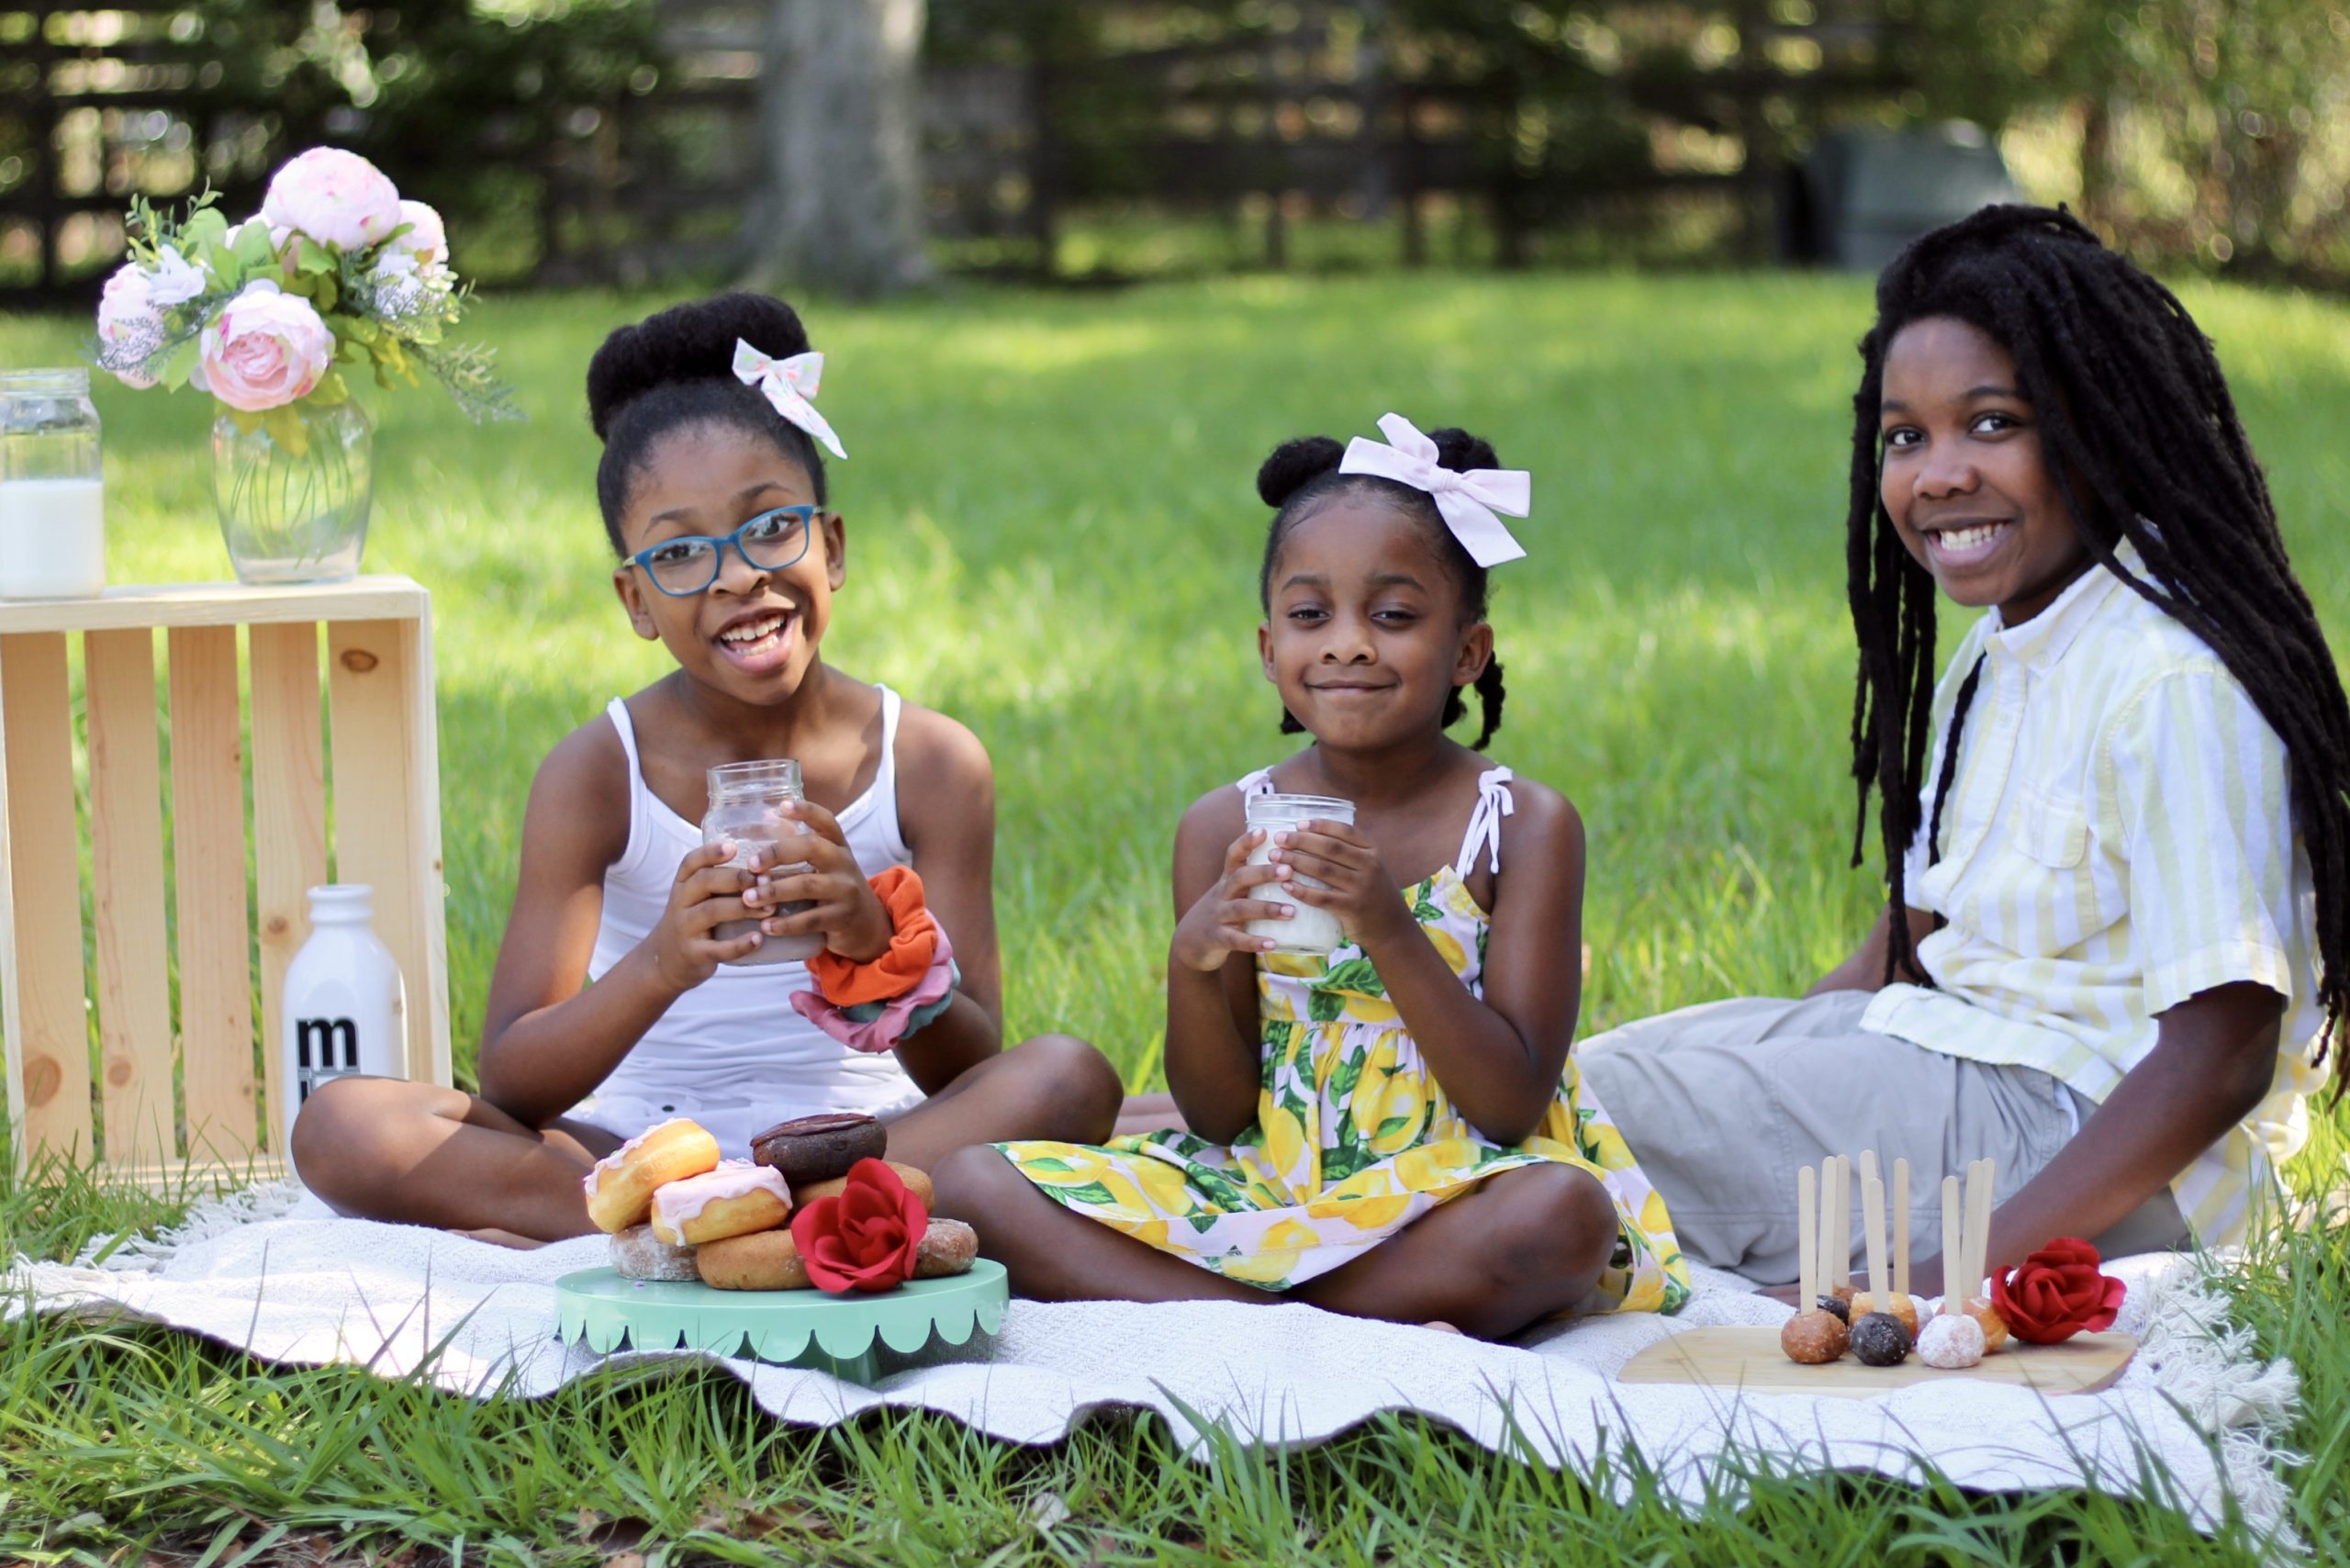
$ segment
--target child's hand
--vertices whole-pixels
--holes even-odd
[[[1196,902],[1179,924],[1170,947],[1172,962],[1204,973],[1218,969],[1234,952],[1252,955],[1273,948],[1275,938],[1250,935],[1244,927],[1251,920],[1290,918],[1294,907],[1258,896],[1250,890],[1274,881],[1280,871],[1274,865],[1248,865],[1248,855],[1263,838],[1262,829],[1251,829],[1232,844],[1226,854],[1223,876]]]
[[[657,975],[665,984],[682,992],[710,979],[721,963],[739,958],[755,950],[764,940],[756,930],[724,940],[712,935],[719,924],[747,919],[742,901],[753,879],[747,871],[729,864],[737,847],[727,840],[691,850],[681,861],[663,914],[648,937]]]
[[[774,937],[821,932],[830,951],[854,963],[870,962],[888,951],[895,932],[891,918],[870,886],[833,813],[811,802],[794,801],[778,808],[780,814],[800,824],[802,831],[782,834],[772,846],[753,847],[749,859],[757,882],[744,898],[755,913],[781,904],[806,902],[812,906],[787,915],[771,915],[761,922],[761,930]],[[799,870],[776,875],[778,867],[805,867]]]
[[[1270,860],[1282,878],[1281,894],[1335,913],[1347,938],[1367,949],[1417,928],[1380,852],[1353,826],[1323,818],[1276,834]],[[1303,886],[1291,873],[1326,884],[1321,888]]]

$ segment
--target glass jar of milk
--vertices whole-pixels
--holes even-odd
[[[106,582],[100,430],[85,369],[0,370],[0,599],[91,598],[102,592]]]
[[[1249,829],[1265,829],[1266,838],[1253,848],[1247,863],[1253,865],[1269,863],[1275,835],[1316,819],[1353,825],[1355,804],[1345,799],[1300,794],[1259,793],[1246,798],[1246,817]],[[1297,899],[1283,899],[1278,883],[1266,883],[1248,890],[1252,896],[1293,906],[1296,912],[1291,918],[1250,921],[1246,929],[1252,935],[1276,938],[1276,952],[1326,955],[1343,944],[1344,937],[1337,914]],[[1293,876],[1294,884],[1319,890],[1326,885],[1299,872]]]
[[[800,767],[795,759],[773,759],[723,765],[707,769],[708,810],[700,826],[705,846],[728,839],[737,846],[732,866],[747,868],[752,851],[762,851],[763,873],[788,875],[811,868],[805,863],[780,868],[771,865],[773,846],[786,836],[804,831],[803,825],[782,813],[780,807],[804,799]],[[727,962],[745,966],[804,960],[822,949],[825,941],[820,933],[779,937],[768,935],[748,955]],[[806,902],[777,905],[761,916],[721,923],[711,931],[714,940],[733,940],[757,930],[758,918],[788,916],[813,906]]]

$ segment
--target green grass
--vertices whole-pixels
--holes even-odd
[[[1077,297],[976,291],[880,310],[811,309],[829,363],[824,404],[855,456],[834,475],[853,546],[826,656],[969,722],[994,753],[1002,803],[998,870],[1011,1030],[1071,1029],[1096,1039],[1138,1086],[1156,1081],[1170,834],[1192,797],[1285,750],[1253,654],[1257,461],[1284,435],[1365,431],[1383,409],[1476,429],[1538,477],[1529,559],[1496,574],[1495,622],[1511,697],[1495,756],[1574,797],[1591,826],[1589,1029],[1723,993],[1789,991],[1841,956],[1874,911],[1874,878],[1843,868],[1852,829],[1843,751],[1852,658],[1842,603],[1841,490],[1863,286],[1837,278],[1433,275],[1315,281],[1260,277]],[[1208,1466],[1177,1464],[1158,1422],[1110,1421],[1052,1450],[1007,1450],[938,1419],[893,1416],[816,1437],[767,1421],[726,1376],[596,1381],[542,1402],[475,1405],[347,1372],[274,1370],[173,1335],[45,1321],[0,1329],[0,1551],[48,1560],[143,1549],[299,1556],[317,1537],[393,1555],[410,1546],[568,1562],[663,1542],[689,1555],[875,1561],[1721,1562],[2246,1562],[2243,1531],[2207,1543],[2166,1510],[2071,1493],[1986,1498],[1826,1477],[1757,1477],[1749,1498],[1676,1513],[1628,1460],[1613,1474],[1624,1495],[1393,1422],[1290,1459],[1224,1451]],[[429,394],[376,397],[378,491],[369,568],[410,573],[435,592],[453,1030],[468,1078],[531,772],[554,739],[665,668],[612,604],[579,383],[599,333],[658,300],[576,296],[486,303],[479,314],[532,422],[476,431]],[[2350,309],[2204,286],[2187,296],[2224,356],[2319,613],[2350,648],[2350,543],[2334,525],[2350,483]],[[2303,1373],[2296,1527],[2333,1562],[2350,1561],[2350,1350],[2333,1328],[2350,1305],[2350,1240],[2339,1230],[2284,1233],[2234,1284],[2240,1319]],[[106,387],[110,531],[118,581],[224,577],[203,461],[207,404]],[[0,1186],[0,1244],[48,1258],[173,1212],[57,1168]],[[80,323],[0,319],[0,364],[68,362]],[[2332,1112],[2294,1179],[2311,1193],[2342,1185],[2350,1117]]]

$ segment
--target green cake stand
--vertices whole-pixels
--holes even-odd
[[[559,1338],[599,1351],[688,1349],[827,1372],[845,1381],[869,1385],[877,1379],[881,1349],[910,1354],[921,1350],[935,1337],[946,1345],[963,1346],[978,1333],[999,1333],[1009,1298],[1006,1271],[999,1262],[979,1258],[965,1274],[913,1281],[885,1293],[833,1294],[818,1291],[722,1291],[697,1282],[639,1282],[604,1267],[568,1273],[556,1282]]]

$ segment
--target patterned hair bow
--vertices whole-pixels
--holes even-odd
[[[1360,437],[1351,439],[1339,465],[1340,473],[1371,475],[1394,480],[1430,495],[1448,528],[1481,568],[1524,557],[1527,553],[1494,513],[1526,517],[1529,509],[1530,476],[1527,471],[1494,469],[1451,470],[1438,465],[1437,444],[1401,415],[1390,412],[1377,421],[1389,444]]]
[[[783,419],[804,431],[844,462],[846,454],[834,429],[811,401],[819,390],[824,355],[812,350],[778,361],[738,338],[732,369],[738,379],[757,388]]]

